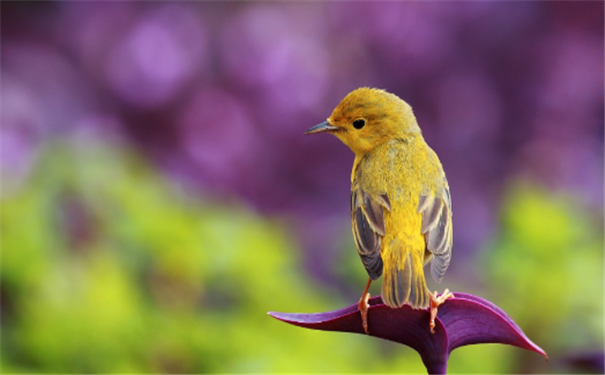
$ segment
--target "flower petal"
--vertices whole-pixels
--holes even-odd
[[[485,343],[502,343],[534,351],[548,358],[545,352],[528,338],[517,324],[501,309],[492,303],[481,298],[469,294],[454,292],[455,297],[449,299],[439,307],[436,321],[435,334],[430,334],[429,323],[430,315],[428,309],[416,310],[407,305],[394,309],[385,305],[379,296],[369,299],[368,324],[371,336],[397,342],[411,347],[419,353],[429,373],[446,373],[447,360],[452,350],[465,345]],[[274,318],[302,327],[320,330],[346,332],[364,334],[360,315],[357,304],[345,308],[329,312],[310,314],[268,312]]]
[[[534,351],[548,358],[545,352],[528,338],[517,324],[502,310],[491,302],[469,294],[461,293],[455,293],[455,298],[448,299],[448,301],[439,307],[438,316],[447,329],[449,341],[449,353],[460,346],[483,343],[498,343],[511,345]]]
[[[444,373],[448,355],[447,344],[448,340],[445,328],[438,318],[436,321],[435,334],[430,334],[429,323],[430,316],[427,310],[416,310],[407,305],[397,309],[391,308],[383,304],[380,296],[369,299],[368,321],[370,336],[376,337],[400,343],[411,347],[419,353],[429,373]],[[275,318],[291,324],[307,328],[330,331],[350,332],[364,334],[360,314],[356,304],[340,310],[329,312],[313,314],[294,314],[270,312],[269,314]]]

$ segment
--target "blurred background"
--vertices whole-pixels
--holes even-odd
[[[442,284],[429,281],[429,289],[462,291],[478,295],[501,306],[550,357],[548,363],[535,353],[502,345],[471,346],[455,350],[450,359],[450,373],[522,373],[603,372],[603,275],[604,4],[600,2],[79,2],[1,2],[1,240],[1,364],[3,373],[217,373],[269,372],[412,373],[425,371],[417,353],[407,347],[363,336],[303,330],[267,317],[267,311],[316,312],[338,309],[357,302],[367,277],[353,245],[348,208],[352,152],[330,135],[303,137],[304,130],[326,119],[346,93],[361,86],[382,87],[411,103],[428,144],[438,153],[450,182],[454,216],[454,257]],[[380,294],[380,281],[372,286],[372,295]]]

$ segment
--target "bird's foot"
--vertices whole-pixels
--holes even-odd
[[[365,293],[361,298],[358,305],[358,308],[361,314],[362,322],[363,327],[366,334],[369,334],[369,332],[367,320],[367,316],[369,307],[369,303],[368,302],[370,297],[370,293]]]
[[[443,293],[438,297],[436,291],[431,295],[430,314],[430,330],[432,334],[434,334],[435,320],[438,311],[438,307],[442,304],[449,298],[455,296],[446,288]]]

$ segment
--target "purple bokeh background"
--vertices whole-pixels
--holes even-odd
[[[4,195],[18,188],[44,146],[52,140],[90,138],[122,142],[136,148],[176,183],[205,199],[238,199],[263,214],[294,217],[312,272],[328,278],[327,262],[313,262],[315,254],[335,251],[346,228],[352,153],[332,136],[302,137],[304,130],[324,120],[347,93],[360,86],[382,87],[411,103],[428,143],[439,154],[452,188],[456,260],[450,272],[462,275],[463,258],[473,256],[496,230],[501,193],[510,179],[521,175],[556,190],[571,192],[600,218],[603,201],[603,126],[604,6],[602,2],[261,2],[2,2],[1,45],[2,100],[1,151]]]

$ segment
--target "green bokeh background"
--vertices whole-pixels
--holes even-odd
[[[339,308],[353,303],[339,291],[327,288],[305,273],[289,219],[260,217],[237,202],[221,202],[211,199],[195,199],[165,179],[133,153],[112,145],[84,142],[51,144],[41,152],[37,166],[21,188],[1,201],[2,265],[2,373],[171,373],[310,372],[373,373],[389,372],[424,373],[418,353],[407,347],[364,336],[306,330],[287,325],[267,316],[267,311],[316,312]],[[468,269],[482,276],[476,285],[448,285],[451,289],[475,293],[500,305],[551,358],[547,363],[537,354],[502,345],[483,345],[460,348],[452,354],[449,366],[450,373],[566,372],[582,370],[569,365],[565,357],[603,351],[603,242],[602,219],[585,210],[570,196],[555,194],[528,181],[510,182],[501,206],[501,224],[491,243]],[[343,226],[342,245],[343,261],[334,263],[334,272],[342,282],[363,285],[366,276],[353,251],[348,229]]]

